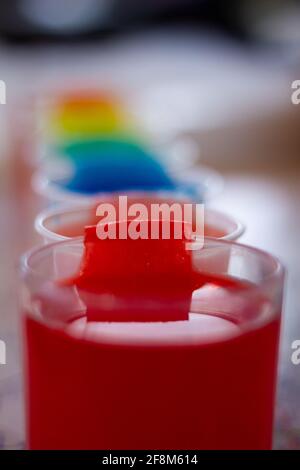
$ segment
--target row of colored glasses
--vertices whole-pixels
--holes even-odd
[[[197,213],[188,221],[178,217],[185,205],[204,200],[197,192],[198,172],[193,170],[194,179],[188,179],[184,170],[179,189],[175,176],[170,175],[175,187],[149,187],[141,170],[138,187],[108,185],[90,198],[78,193],[72,204],[50,207],[37,217],[35,225],[45,244],[22,256],[21,267],[26,365],[25,369],[27,424],[27,446],[31,449],[269,449],[272,445],[272,436],[278,347],[283,283],[283,270],[279,262],[268,253],[236,243],[245,228],[232,217],[205,207],[202,231],[195,223]],[[112,113],[107,123],[95,103],[92,113],[82,114],[82,102],[79,98],[71,107],[68,101],[52,115],[55,139],[78,166],[73,181],[85,174],[82,165],[91,158],[83,149],[94,149],[95,141],[88,135],[105,131],[116,144]],[[163,235],[164,219],[154,220],[149,216],[136,221],[134,216],[122,216],[120,210],[120,197],[127,197],[127,204],[146,207],[149,215],[154,204],[176,207],[180,210],[169,215],[170,232],[165,239]],[[100,135],[102,152],[90,160],[94,163],[102,159],[112,176],[121,169]],[[153,222],[157,223],[158,237],[125,237],[133,227],[150,234]],[[135,171],[136,151],[128,160],[127,149],[117,157],[124,158],[123,172]],[[100,218],[98,209],[101,204],[114,209],[114,218],[106,223]],[[69,203],[67,192],[76,193],[70,182],[57,199]],[[99,238],[98,228],[117,236]],[[93,164],[86,173],[98,181]],[[84,141],[76,142],[79,131],[84,135]],[[181,237],[175,236],[175,229],[181,229]]]
[[[63,201],[76,201],[83,198],[87,200],[96,199],[103,193],[115,191],[141,190],[154,191],[175,191],[203,199],[206,191],[205,178],[196,185],[189,180],[194,176],[190,171],[184,176],[181,171],[188,168],[191,163],[188,153],[182,158],[177,158],[150,142],[131,117],[123,103],[110,93],[87,91],[67,93],[47,101],[43,108],[42,143],[39,150],[42,155],[43,170],[36,174],[34,180],[35,188],[44,195],[51,199]]]

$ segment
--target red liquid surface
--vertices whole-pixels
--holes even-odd
[[[25,317],[27,348],[28,447],[32,449],[267,449],[271,447],[279,326],[279,320],[271,317],[267,323],[252,331],[243,331],[239,321],[246,309],[242,302],[245,285],[229,278],[207,277],[202,273],[194,273],[188,255],[180,267],[186,280],[188,268],[192,282],[180,290],[183,278],[177,275],[178,259],[175,255],[181,252],[181,246],[174,239],[166,253],[166,246],[162,244],[168,265],[172,264],[174,292],[179,292],[182,308],[173,316],[172,309],[163,310],[161,318],[156,318],[156,312],[148,312],[148,324],[157,328],[157,336],[171,325],[179,335],[170,341],[167,336],[135,339],[131,332],[136,326],[127,310],[120,326],[129,328],[127,341],[121,334],[112,338],[99,331],[93,339],[90,334],[70,335],[70,320],[59,330],[30,317]],[[122,263],[108,266],[109,251],[117,246],[108,244],[104,255],[92,246],[92,258],[84,258],[79,275],[70,284],[99,293],[103,288],[94,282],[101,279],[101,270],[95,267],[95,262],[101,260],[102,269],[107,268],[115,276]],[[205,282],[214,283],[207,298],[210,309],[197,313],[205,322],[193,323],[188,310],[192,288],[204,286]],[[151,258],[151,268],[148,279],[154,274],[151,291],[161,297],[165,291],[157,280],[157,256]],[[141,268],[139,261],[144,246],[137,243],[137,257],[130,269],[131,275]],[[214,300],[218,294],[225,313],[232,312],[232,318],[227,314],[220,318],[220,312],[213,310]],[[94,328],[101,313],[97,309],[90,318],[88,304],[86,322]],[[188,324],[196,333],[185,338],[183,332]],[[260,309],[260,301],[256,298],[247,309]],[[113,284],[107,282],[105,288],[112,292]],[[128,282],[125,288],[136,289]],[[87,234],[86,243],[91,240]],[[92,283],[87,286],[87,279]]]
[[[26,323],[28,370],[28,448],[34,449],[271,449],[277,349],[279,323],[275,320],[258,331],[210,344],[188,345],[125,345],[109,344],[73,338],[60,331],[54,331],[27,316]]]
[[[84,234],[84,227],[94,225],[101,221],[101,217],[96,215],[96,210],[97,206],[92,208],[83,221],[74,221],[67,224],[55,227],[54,231],[60,235],[71,238],[80,236]],[[183,212],[184,204],[191,204],[190,200],[181,201],[156,198],[128,197],[128,205],[137,203],[145,205],[150,215],[151,208],[151,204],[160,204],[165,203],[171,206],[173,203],[180,204]],[[205,223],[204,226],[204,235],[210,237],[221,238],[225,236],[226,232],[215,226]],[[115,207],[117,220],[119,219],[118,206],[119,201],[118,197],[112,198],[108,202]],[[134,218],[129,216],[128,220]],[[173,213],[171,213],[171,221],[172,219]],[[195,231],[195,226],[193,228]],[[51,227],[49,227],[50,231]]]
[[[57,233],[65,237],[72,238],[80,236],[82,236],[84,232],[84,227],[82,224],[78,223],[73,223],[68,225],[60,227],[59,228],[56,232]],[[225,231],[223,231],[213,226],[206,223],[204,225],[204,235],[208,237],[221,238],[225,236],[226,235]],[[91,225],[90,221],[87,221],[87,225]]]

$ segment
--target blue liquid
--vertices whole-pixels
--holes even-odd
[[[105,140],[90,141],[75,143],[63,146],[57,149],[58,154],[62,155],[71,161],[73,168],[73,174],[71,179],[61,184],[61,186],[68,190],[80,193],[89,194],[93,194],[104,191],[106,192],[128,190],[172,190],[176,188],[176,184],[170,177],[161,163],[152,155],[148,151],[137,144],[129,141]]]

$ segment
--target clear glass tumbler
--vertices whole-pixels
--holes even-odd
[[[206,238],[203,245],[195,239],[192,251],[184,242],[149,244],[149,240],[109,242],[99,253],[98,273],[103,289],[94,291],[64,282],[78,272],[84,252],[83,238],[78,238],[41,246],[24,255],[21,262],[23,326],[25,342],[25,372],[27,428],[27,447],[31,449],[271,449],[278,349],[284,273],[279,261],[265,252],[233,242]],[[218,262],[225,252],[228,263]],[[149,275],[149,262],[153,269]]]

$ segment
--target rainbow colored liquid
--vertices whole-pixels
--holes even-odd
[[[46,120],[48,127],[46,127],[49,142],[47,147],[46,155],[55,156],[68,161],[72,169],[69,178],[59,180],[56,184],[66,190],[87,195],[108,191],[117,191],[145,189],[151,190],[164,189],[173,189],[175,185],[160,160],[142,137],[120,100],[108,93],[92,92],[86,92],[62,95],[48,111]]]
[[[121,191],[135,189],[155,190],[158,189],[171,190],[175,188],[175,184],[169,176],[163,166],[154,155],[137,143],[126,140],[111,140],[103,139],[101,140],[74,142],[57,148],[56,153],[63,156],[70,161],[73,167],[73,172],[71,178],[60,184],[66,189],[76,192],[88,194],[111,191]]]

